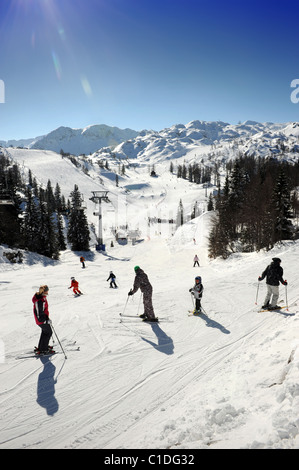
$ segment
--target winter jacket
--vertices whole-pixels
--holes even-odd
[[[151,291],[152,291],[152,287],[148,279],[148,277],[141,268],[138,268],[136,272],[133,288],[131,292],[133,295],[140,287],[141,292],[143,293],[147,293]]]
[[[263,280],[266,276],[266,283],[273,286],[279,286],[279,282],[280,282],[285,285],[285,281],[283,279],[283,269],[280,265],[280,261],[273,260],[271,264],[267,266],[267,267],[260,278],[260,280]]]
[[[70,288],[73,287],[73,289],[78,289],[79,285],[78,281],[74,280],[73,281],[72,279]]]
[[[202,298],[203,290],[204,289],[202,284],[195,284],[194,287],[189,290],[194,295],[195,299],[199,299]]]
[[[49,318],[48,303],[46,295],[37,293],[33,296],[32,300],[33,304],[33,311],[36,323],[39,326],[47,322]]]
[[[107,280],[107,282],[110,278],[113,282],[114,280],[115,282],[116,276],[111,272]]]

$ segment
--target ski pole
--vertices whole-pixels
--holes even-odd
[[[137,315],[139,315],[140,304],[141,302],[142,293],[140,293],[140,295],[138,307]]]
[[[204,308],[201,306],[201,309],[206,316],[207,316],[207,314]]]
[[[67,359],[67,357],[63,348],[60,341],[54,328],[53,324],[51,324],[51,326],[53,330],[59,344],[64,355],[65,359]]]
[[[287,306],[286,310],[288,311],[288,304],[287,289],[287,283],[285,286],[286,300],[286,308]]]
[[[258,296],[259,288],[259,283],[258,281],[257,290],[256,296],[256,300],[255,304],[257,305]]]
[[[189,294],[191,295],[193,310],[195,306],[194,303],[194,295],[193,297],[192,293]]]
[[[127,298],[123,311],[122,315],[123,314],[124,314],[126,309],[129,298],[129,294],[127,297]]]

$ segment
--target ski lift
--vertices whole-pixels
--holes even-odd
[[[92,201],[96,203],[99,202],[104,201],[108,203],[110,201],[108,197],[108,192],[110,191],[92,191],[93,196],[89,199]]]

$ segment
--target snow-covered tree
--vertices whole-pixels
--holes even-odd
[[[82,206],[82,198],[77,185],[75,185],[74,189],[70,195],[71,199],[71,207],[69,219],[68,229],[67,236],[68,240],[71,245],[73,251],[89,251],[89,244],[90,236],[88,224],[87,219]]]

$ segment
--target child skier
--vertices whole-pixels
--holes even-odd
[[[41,332],[40,339],[38,344],[38,348],[35,350],[36,354],[41,355],[54,353],[53,348],[49,347],[49,342],[52,335],[51,321],[49,318],[49,313],[48,306],[47,297],[49,290],[48,286],[44,285],[39,287],[39,291],[35,293],[32,299],[33,305],[33,311],[35,319],[36,324],[41,328]]]
[[[193,312],[193,314],[199,314],[202,312],[201,309],[201,300],[203,292],[203,289],[202,280],[200,276],[196,276],[195,279],[195,283],[194,287],[189,289],[189,293],[190,291],[193,296],[194,294],[195,302],[195,308]]]
[[[116,277],[114,273],[111,271],[110,270],[110,274],[107,280],[108,283],[109,279],[111,279],[110,284],[110,288],[117,288],[116,282],[115,281]]]
[[[197,253],[194,257],[193,261],[194,261],[193,267],[195,267],[197,265],[199,268],[199,259],[197,255]]]
[[[81,295],[82,293],[79,289],[79,285],[78,281],[76,281],[74,277],[71,277],[71,285],[68,289],[73,288],[73,291],[75,295]]]
[[[85,259],[82,255],[80,258],[80,262],[82,263],[82,268],[85,268]]]

